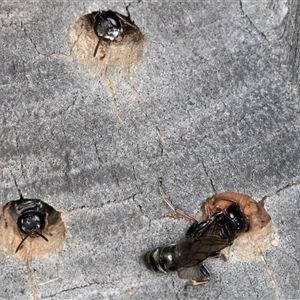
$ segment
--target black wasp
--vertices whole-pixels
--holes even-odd
[[[122,40],[124,35],[124,28],[128,26],[133,27],[131,28],[137,29],[137,27],[130,19],[130,15],[128,9],[128,5],[126,8],[128,15],[127,17],[111,10],[94,12],[92,14],[94,22],[93,26],[95,33],[99,39],[94,52],[94,58],[96,55],[100,44],[103,40],[109,42],[116,41],[118,42]]]
[[[241,233],[246,232],[249,228],[248,218],[241,212],[240,207],[238,203],[233,203],[223,211],[217,212],[206,221],[193,223],[187,231],[183,240],[178,243],[164,247],[159,247],[149,251],[145,255],[145,261],[148,268],[157,272],[165,273],[177,271],[179,277],[183,279],[191,279],[190,284],[194,285],[198,285],[206,283],[211,279],[208,271],[202,264],[204,260],[210,256],[214,256],[218,255],[220,251],[226,247],[231,245],[236,237]],[[185,217],[191,220],[195,219],[172,207],[177,214]],[[205,279],[195,279],[200,272],[204,275]]]
[[[48,213],[42,211],[45,205],[44,202],[38,199],[24,199],[20,192],[20,200],[11,201],[4,206],[3,211],[4,211],[10,208],[18,215],[17,224],[18,228],[22,234],[22,235],[26,234],[25,235],[16,250],[16,253],[20,249],[24,242],[28,237],[34,237],[38,236],[43,238],[44,240],[49,241],[42,233],[46,225]]]

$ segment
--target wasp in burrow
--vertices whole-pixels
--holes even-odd
[[[14,210],[14,212],[18,215],[17,224],[18,228],[21,233],[23,237],[15,252],[17,253],[20,249],[25,241],[29,237],[42,237],[45,241],[49,241],[42,233],[47,223],[47,219],[48,213],[42,211],[45,204],[44,202],[38,199],[25,199],[19,190],[20,198],[21,199],[8,202],[3,208],[3,213],[5,216],[5,211],[10,208]]]
[[[93,26],[95,33],[99,39],[94,52],[94,57],[96,56],[99,46],[103,41],[108,42],[109,44],[113,41],[120,42],[123,38],[127,30],[128,26],[136,30],[139,28],[133,23],[130,18],[130,14],[127,5],[126,9],[129,16],[125,16],[117,12],[109,10],[105,11],[92,12],[93,20]],[[105,56],[105,53],[101,58],[102,60]]]
[[[231,245],[236,237],[242,233],[248,231],[249,227],[249,219],[241,212],[239,204],[230,200],[232,203],[225,209],[215,213],[207,220],[200,222],[173,206],[168,199],[164,198],[167,203],[178,216],[184,217],[194,222],[187,231],[184,238],[178,243],[163,247],[158,247],[145,253],[145,261],[148,268],[156,272],[165,273],[177,271],[179,277],[183,279],[189,279],[189,285],[198,285],[206,283],[211,279],[208,271],[202,263],[208,256],[220,256],[220,251],[225,248]],[[202,275],[203,278],[199,278],[199,270]]]

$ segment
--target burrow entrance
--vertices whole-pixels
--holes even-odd
[[[113,67],[119,70],[128,70],[128,67],[136,65],[141,60],[144,47],[144,37],[140,30],[129,17],[131,16],[125,16],[116,12],[112,12],[117,15],[122,25],[122,36],[117,36],[113,41],[106,40],[100,41],[95,31],[95,16],[101,14],[101,11],[83,15],[71,25],[68,33],[68,37],[71,53],[81,64],[85,66],[97,75],[103,75],[106,71],[108,67]]]
[[[46,203],[38,199],[25,199],[21,197],[21,199],[8,202],[2,208],[0,212],[0,242],[4,251],[8,251],[17,252],[22,258],[27,259],[35,255],[42,255],[51,253],[61,248],[65,240],[65,225],[62,219],[62,213],[56,210]],[[26,228],[32,232],[36,232],[32,225],[36,228],[36,223],[38,223],[41,222],[42,226],[37,234],[29,234],[21,230],[21,228]]]
[[[223,192],[225,193],[216,194],[206,200],[203,205],[202,208],[205,218],[209,218],[213,214],[218,211],[226,209],[233,202],[237,202],[240,206],[241,211],[249,218],[250,226],[249,231],[239,236],[236,240],[233,245],[221,251],[227,256],[233,255],[243,259],[253,259],[257,254],[254,250],[265,251],[272,244],[277,243],[277,238],[273,232],[272,227],[272,223],[270,215],[266,211],[264,207],[264,199],[258,202],[256,201],[248,195],[234,192]]]

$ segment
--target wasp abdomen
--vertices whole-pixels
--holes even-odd
[[[174,249],[176,245],[172,245],[164,247],[159,247],[149,251],[145,254],[145,258],[146,266],[151,270],[156,271],[154,272],[165,273],[172,272],[177,270],[177,265],[174,260],[173,257]]]

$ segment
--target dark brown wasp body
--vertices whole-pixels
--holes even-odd
[[[192,279],[190,283],[193,285],[197,285],[205,283],[209,281],[209,273],[203,265],[203,261],[210,256],[217,256],[222,249],[231,245],[236,237],[241,233],[245,232],[249,229],[248,219],[241,211],[238,203],[233,203],[226,209],[215,213],[206,221],[193,223],[187,231],[184,238],[177,244],[164,247],[158,247],[146,253],[145,258],[146,264],[150,270],[164,273],[177,271],[179,277],[183,279]],[[195,279],[199,273],[199,270],[205,278],[203,279]]]
[[[20,195],[21,199],[19,200],[12,201],[6,204],[3,210],[4,213],[9,207],[18,215],[17,224],[18,228],[22,234],[22,236],[25,235],[15,251],[18,252],[25,240],[29,237],[41,237],[48,242],[48,240],[42,233],[46,225],[47,221],[47,213],[43,212],[44,202],[38,199],[24,199],[22,195]]]
[[[110,10],[104,11],[92,12],[93,20],[93,27],[95,33],[99,39],[94,52],[94,57],[96,56],[99,46],[102,41],[109,43],[114,42],[112,41],[119,42],[121,41],[128,30],[128,26],[135,30],[139,28],[131,21],[129,12],[127,7],[128,16],[125,16],[116,12]],[[105,55],[100,58],[103,59]]]

